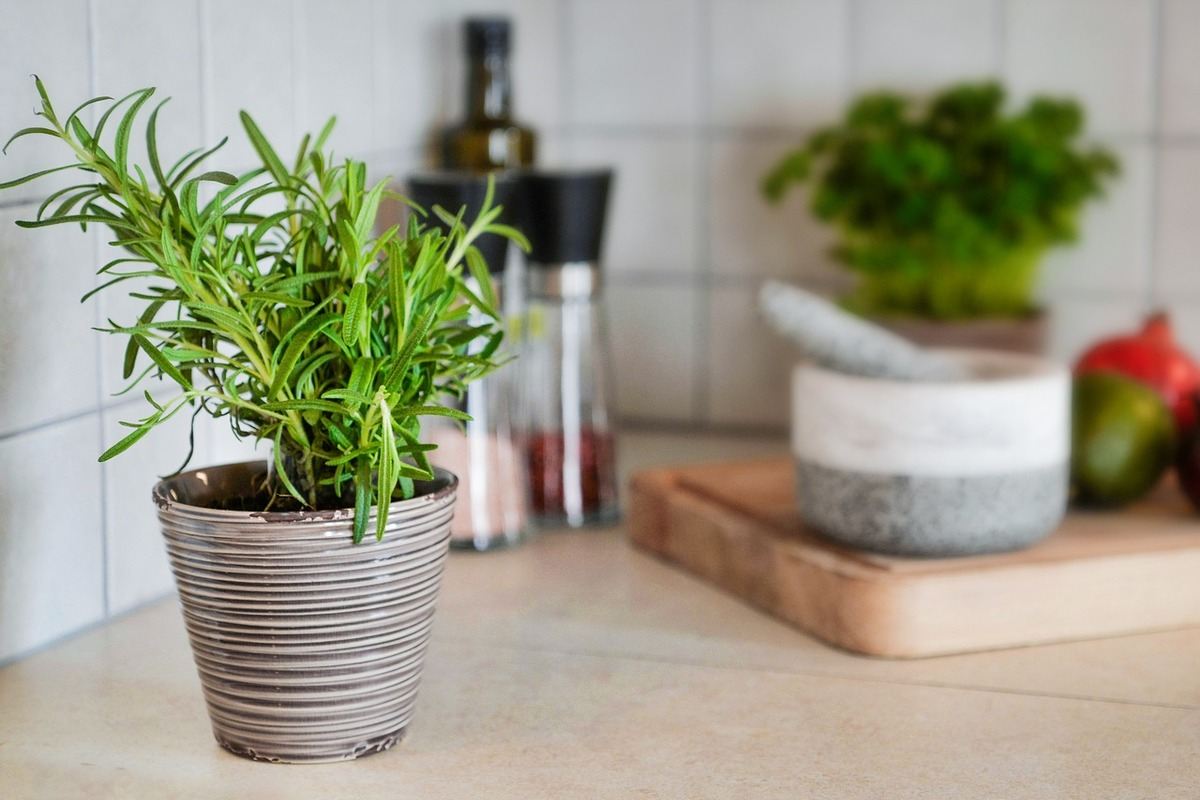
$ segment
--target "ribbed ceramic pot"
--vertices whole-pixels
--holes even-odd
[[[418,497],[392,504],[382,542],[374,540],[372,523],[363,544],[352,544],[353,511],[249,512],[212,509],[221,499],[246,495],[248,487],[260,485],[268,467],[263,461],[189,471],[158,483],[154,496],[196,663],[217,742],[229,751],[256,760],[297,763],[340,761],[386,750],[401,739],[412,716],[447,551],[457,482],[453,474],[438,469],[435,480],[418,487]]]
[[[1070,430],[1070,375],[1065,367],[1045,359],[997,351],[943,350],[966,367],[970,378],[953,381],[905,381],[852,376],[805,363],[794,371],[792,444],[797,468],[797,497],[801,516],[812,529],[851,547],[898,555],[936,557],[969,555],[1017,549],[1030,545],[1052,532],[1064,516],[1068,494]]]

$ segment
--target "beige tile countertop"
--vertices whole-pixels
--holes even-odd
[[[405,743],[387,753],[345,764],[299,767],[252,763],[225,753],[212,739],[175,601],[163,601],[0,670],[0,798],[327,798],[798,798],[1200,798],[1200,628],[918,661],[871,660],[836,651],[629,547],[618,529],[546,535],[519,549],[491,554],[454,554],[450,561],[416,718]],[[780,452],[779,441],[642,433],[622,439],[624,467]]]

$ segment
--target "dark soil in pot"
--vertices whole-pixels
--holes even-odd
[[[1046,350],[1049,332],[1049,315],[1041,310],[1024,317],[946,321],[909,317],[876,317],[873,321],[921,346],[933,348],[979,349],[1004,351],[1030,355],[1042,355]]]

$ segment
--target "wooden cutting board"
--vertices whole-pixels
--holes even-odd
[[[632,542],[830,643],[858,653],[891,657],[918,657],[1121,634],[1154,629],[1200,625],[1200,522],[1174,486],[1165,485],[1145,502],[1121,513],[1072,512],[1058,531],[1036,546],[1020,552],[949,559],[912,559],[848,550],[804,529],[795,507],[792,464],[786,459],[652,469],[633,476],[629,533]]]

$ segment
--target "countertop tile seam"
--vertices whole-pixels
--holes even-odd
[[[435,632],[434,647],[439,642],[517,652],[533,652],[545,654],[702,668],[722,671],[755,673],[783,677],[795,676],[836,681],[1008,695],[1015,696],[1187,711],[1200,711],[1200,704],[1185,704],[1134,700],[1119,698],[985,686],[973,684],[959,684],[940,681],[925,681],[850,675],[820,670],[795,669],[791,670],[750,665],[742,666],[627,652],[610,652],[572,648],[559,648],[533,643],[506,642],[472,637],[458,637]]]
[[[435,632],[434,641],[454,645],[468,645],[512,652],[532,652],[555,655],[703,668],[722,671],[805,677],[826,680],[914,687],[952,691],[962,691],[1155,708],[1188,711],[1200,711],[1200,705],[1053,692],[953,683],[942,681],[926,681],[851,675],[817,669],[782,669],[774,667],[720,663],[694,659],[676,658],[624,651],[609,652],[582,648],[562,648],[527,642],[510,642]],[[87,635],[101,632],[115,623],[124,622],[138,613],[162,604],[175,604],[175,599],[168,595],[154,599],[46,643],[33,650],[0,662],[0,676],[6,667],[36,661],[37,657],[60,647],[69,647],[73,641]]]

